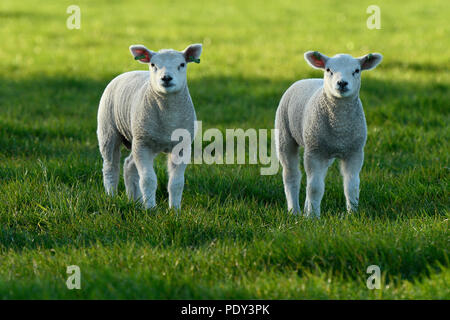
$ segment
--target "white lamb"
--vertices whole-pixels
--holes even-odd
[[[124,179],[128,197],[135,200],[141,200],[146,208],[156,207],[155,195],[157,186],[157,180],[153,165],[154,159],[159,152],[169,153],[168,162],[169,180],[168,184],[169,202],[170,207],[179,208],[184,184],[185,161],[179,161],[180,156],[171,150],[178,142],[172,141],[171,136],[175,129],[186,129],[194,140],[196,115],[187,85],[186,74],[187,62],[198,62],[202,49],[202,44],[193,44],[181,52],[173,50],[162,50],[154,52],[141,45],[130,45],[130,50],[135,59],[142,63],[149,64],[150,71],[133,71],[122,74],[111,81],[106,88],[101,98],[98,113],[98,127],[97,132],[100,151],[103,158],[103,174],[104,186],[108,194],[113,195],[117,192],[120,169],[120,148],[123,143],[131,152],[124,162]]]
[[[382,61],[382,55],[375,53],[358,58],[354,58],[346,54],[339,54],[330,58],[316,51],[308,51],[304,56],[306,60],[313,68],[325,70],[323,79],[308,79],[297,81],[284,93],[276,113],[275,126],[276,130],[277,153],[283,168],[283,181],[289,211],[300,214],[299,199],[299,194],[301,175],[299,168],[299,154],[298,150],[300,146],[304,148],[304,165],[307,177],[307,185],[306,198],[304,209],[306,216],[320,216],[320,205],[324,192],[324,180],[328,168],[337,157],[341,160],[341,172],[343,176],[346,201],[348,212],[357,210],[359,195],[359,173],[363,164],[364,154],[363,150],[366,142],[367,132],[365,117],[359,95],[361,76],[361,71],[375,68]]]

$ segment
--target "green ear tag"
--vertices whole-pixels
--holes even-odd
[[[146,55],[139,55],[141,56],[137,56],[133,59],[137,60],[144,59],[146,58]]]
[[[366,60],[371,60],[373,57],[374,56],[370,53],[369,53]]]
[[[190,56],[189,58],[189,62],[191,62],[200,63],[200,59],[195,59],[194,57]]]
[[[314,56],[317,60],[321,60],[321,56],[320,56],[319,52],[315,51],[313,54]]]

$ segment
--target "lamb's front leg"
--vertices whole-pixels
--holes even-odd
[[[176,209],[179,209],[181,205],[181,202],[184,185],[184,173],[187,165],[180,157],[175,154],[169,154],[168,161],[169,180],[168,183],[169,203],[169,207],[172,207]]]
[[[138,143],[133,141],[132,154],[138,171],[139,177],[139,184],[142,195],[142,201],[146,209],[152,208],[156,206],[156,199],[157,179],[156,174],[153,167],[154,158],[156,157],[157,153],[154,152],[149,148],[143,144]]]
[[[306,216],[311,217],[320,217],[320,206],[322,198],[324,193],[325,185],[324,180],[329,166],[333,161],[333,159],[327,159],[318,154],[311,153],[305,150],[304,159],[304,165],[307,177],[307,188],[305,206],[304,210]]]
[[[359,174],[362,167],[364,158],[364,154],[362,150],[361,151],[355,152],[349,155],[345,158],[341,160],[341,173],[343,177],[344,185],[344,191],[346,199],[347,210],[348,212],[357,211],[358,207],[359,197],[359,187],[360,183]]]

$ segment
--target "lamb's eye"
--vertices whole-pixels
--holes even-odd
[[[155,67],[155,64],[153,63],[151,63],[151,67]]]
[[[361,70],[357,69],[353,72],[358,73],[359,73],[359,71]]]
[[[185,63],[181,63],[180,66],[181,67],[185,67]]]
[[[330,69],[328,68],[325,70],[328,72],[330,72]]]

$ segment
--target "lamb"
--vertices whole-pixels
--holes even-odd
[[[120,148],[123,143],[131,152],[124,162],[124,177],[127,195],[130,199],[141,201],[146,209],[156,207],[155,195],[157,186],[157,179],[153,166],[154,159],[159,152],[168,153],[168,163],[169,179],[168,183],[169,207],[180,208],[184,182],[184,174],[187,163],[180,160],[180,155],[172,151],[178,141],[171,141],[172,133],[177,129],[187,130],[193,141],[195,133],[195,127],[196,116],[193,103],[191,99],[186,80],[187,64],[191,62],[198,62],[202,51],[202,44],[194,44],[189,46],[182,52],[170,49],[164,49],[157,52],[152,51],[141,45],[133,45],[129,48],[135,59],[142,63],[149,65],[149,71],[133,71],[124,73],[118,76],[110,82],[104,91],[99,104],[97,133],[100,152],[103,159],[103,181],[106,192],[110,195],[116,195],[119,180],[120,168]]]
[[[307,51],[304,56],[306,61],[314,68],[324,70],[324,79],[306,79],[295,82],[283,95],[276,112],[275,124],[276,132],[276,150],[283,169],[283,182],[289,212],[300,214],[299,197],[301,174],[299,167],[299,154],[298,150],[300,146],[304,148],[304,166],[307,177],[306,199],[304,207],[305,215],[309,217],[320,217],[320,205],[324,192],[324,180],[328,168],[336,158],[340,159],[340,167],[343,178],[347,210],[351,212],[357,210],[359,198],[359,173],[362,167],[367,133],[365,116],[359,95],[361,76],[361,71],[374,69],[382,61],[382,55],[377,53],[368,54],[358,59],[346,54],[339,54],[333,57],[328,57],[316,51]]]

